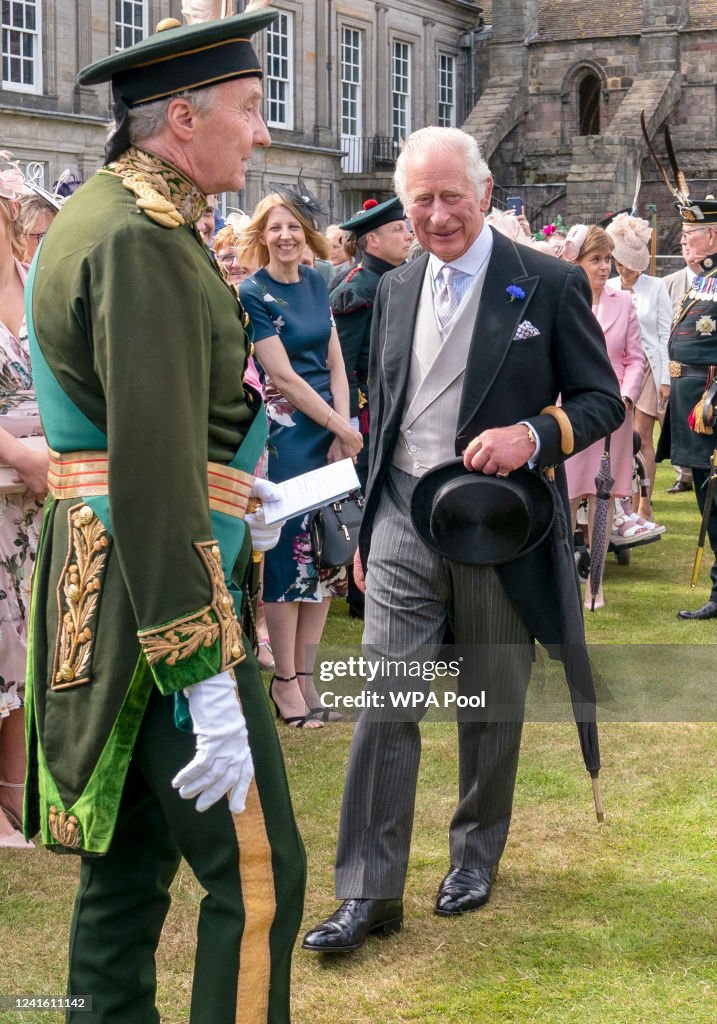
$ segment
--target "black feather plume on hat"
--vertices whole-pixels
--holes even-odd
[[[319,217],[327,213],[317,196],[312,193],[304,181],[300,170],[298,177],[297,187],[289,185],[283,185],[276,187],[273,191],[292,205],[308,222],[313,224],[315,228],[319,227]]]

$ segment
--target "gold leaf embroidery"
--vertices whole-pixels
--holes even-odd
[[[219,626],[211,614],[208,606],[191,615],[174,621],[159,629],[140,632],[139,638],[149,665],[164,661],[171,666],[197,653],[202,646],[211,647],[216,641],[219,635]]]
[[[67,688],[91,682],[91,663],[95,637],[95,626],[103,575],[110,543],[106,529],[89,505],[81,504],[68,509],[68,527],[69,537],[68,552],[64,568],[57,587],[58,610],[58,629],[51,685],[53,689]]]
[[[214,540],[194,544],[209,576],[212,591],[211,604],[190,615],[173,621],[160,628],[139,632],[139,639],[150,666],[162,660],[171,666],[197,653],[202,646],[210,648],[219,638],[221,659],[220,671],[230,668],[242,661],[246,656],[241,637],[241,628],[235,614],[232,599],[227,589],[224,579],[219,548]]]
[[[222,568],[220,549],[215,541],[194,543],[209,575],[212,588],[212,597],[211,606],[218,620],[221,632],[221,671],[225,670],[243,661],[246,656],[243,645],[240,625],[236,617],[233,601],[227,589]]]
[[[77,817],[73,815],[68,815],[65,811],[59,812],[57,806],[53,805],[49,808],[48,819],[48,824],[50,832],[54,839],[62,845],[72,849],[77,848],[81,842],[81,831]]]
[[[108,165],[107,170],[121,177],[124,187],[135,194],[137,207],[157,223],[168,228],[176,228],[187,222],[194,224],[206,207],[206,198],[196,185],[176,168],[156,156],[131,146],[118,160]]]

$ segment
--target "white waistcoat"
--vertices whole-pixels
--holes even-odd
[[[454,457],[457,421],[466,363],[477,315],[487,266],[482,268],[441,337],[434,309],[430,265],[426,268],[414,332],[405,404],[399,437],[391,460],[394,466],[413,476],[421,476],[425,470]]]

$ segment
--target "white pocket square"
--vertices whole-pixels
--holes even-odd
[[[538,336],[541,334],[540,330],[533,325],[529,320],[524,320],[519,325],[514,335],[514,339],[519,341]]]

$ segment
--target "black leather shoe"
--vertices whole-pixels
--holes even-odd
[[[666,493],[671,494],[677,494],[687,492],[693,490],[693,484],[680,481],[676,481],[671,487],[667,489]]]
[[[682,610],[677,613],[678,618],[690,620],[704,620],[717,618],[717,601],[709,600],[704,606],[694,611]]]
[[[454,916],[477,910],[489,901],[493,882],[497,873],[497,864],[492,867],[466,868],[452,868],[444,878],[439,888],[435,906],[435,913],[444,916]]]
[[[385,936],[401,930],[403,915],[402,899],[349,899],[344,901],[335,913],[305,934],[302,944],[302,949],[325,953],[346,953],[359,948],[370,933]]]

